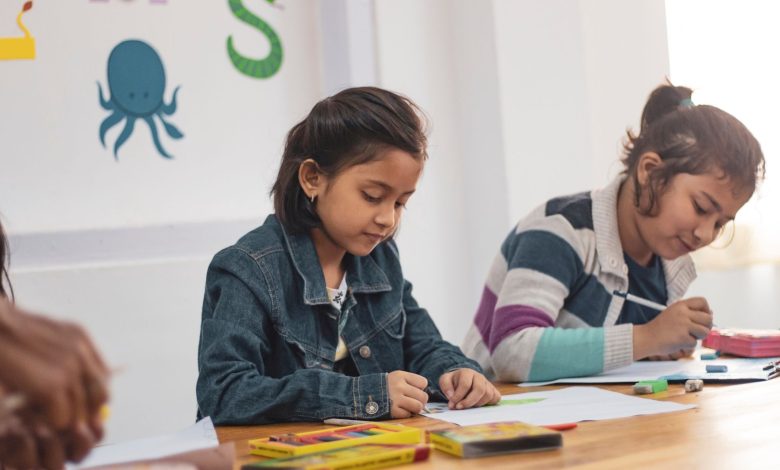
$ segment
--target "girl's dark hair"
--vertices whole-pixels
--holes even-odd
[[[13,299],[13,291],[8,273],[8,263],[10,255],[8,240],[2,225],[0,223],[0,298]]]
[[[651,94],[643,110],[639,136],[627,130],[627,139],[624,145],[624,173],[633,179],[635,190],[634,205],[646,216],[654,213],[658,198],[674,175],[681,173],[698,174],[719,170],[733,182],[735,191],[747,190],[752,194],[765,172],[765,161],[760,145],[748,129],[736,118],[716,107],[707,105],[694,105],[691,99],[692,89],[667,83],[656,88]],[[647,207],[640,207],[642,192],[636,171],[640,157],[647,152],[656,152],[664,163],[649,174]]]
[[[324,175],[330,177],[351,166],[366,163],[376,158],[383,149],[396,148],[409,153],[416,159],[425,160],[427,156],[426,121],[420,109],[408,98],[383,89],[372,87],[359,87],[346,89],[317,103],[305,119],[297,124],[289,131],[278,175],[271,191],[276,215],[284,227],[291,233],[302,233],[321,225],[313,204],[307,197],[299,183],[298,174],[301,163],[310,158],[316,162]]]

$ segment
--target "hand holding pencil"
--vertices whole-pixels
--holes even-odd
[[[400,370],[396,370],[388,374],[387,379],[388,394],[391,402],[391,418],[407,418],[413,415],[423,412],[428,400],[428,394],[424,391],[428,385],[428,380],[424,377],[420,375]]]
[[[634,359],[636,360],[658,356],[666,358],[676,358],[686,354],[696,346],[697,340],[702,339],[707,336],[713,325],[713,319],[712,312],[706,300],[701,297],[696,297],[678,301],[666,307],[661,313],[648,323],[634,326]]]

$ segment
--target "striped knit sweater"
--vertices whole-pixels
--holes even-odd
[[[616,324],[625,300],[611,294],[615,290],[628,290],[628,267],[625,263],[617,226],[617,197],[623,178],[618,177],[604,189],[553,199],[533,211],[515,227],[503,244],[491,268],[474,321],[464,341],[463,351],[481,364],[489,379],[514,382],[553,380],[559,378],[591,375],[630,364],[633,360],[633,324]],[[680,299],[696,276],[691,258],[687,255],[673,260],[662,260],[669,302]]]

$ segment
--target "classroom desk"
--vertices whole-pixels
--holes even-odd
[[[663,464],[684,464],[691,468],[777,468],[780,455],[780,379],[764,382],[722,386],[707,384],[702,392],[686,394],[680,384],[670,384],[670,390],[647,397],[697,405],[695,409],[671,413],[592,422],[581,422],[577,428],[563,432],[564,445],[560,450],[489,457],[477,459],[460,459],[438,451],[433,452],[429,461],[391,468],[426,470],[432,469],[513,468],[533,469],[562,468],[586,469],[659,467]],[[316,422],[259,426],[217,427],[220,442],[235,441],[237,459],[233,469],[239,469],[241,464],[261,459],[248,455],[247,440],[281,433],[314,430],[325,426]],[[416,417],[392,422],[430,429],[443,429],[455,425],[424,417]],[[500,391],[505,394],[529,391],[509,384],[498,384]],[[601,388],[624,393],[632,393],[630,385],[609,385]],[[537,391],[556,389],[560,386],[532,388]]]

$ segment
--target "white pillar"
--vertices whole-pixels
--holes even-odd
[[[320,12],[322,59],[322,77],[324,91],[328,96],[346,87],[377,85],[374,15],[374,0],[323,0],[319,2]]]

